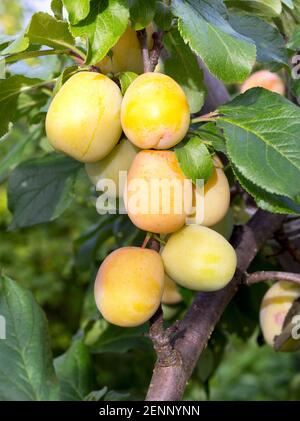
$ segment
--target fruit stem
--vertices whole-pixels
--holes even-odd
[[[193,118],[191,121],[192,124],[209,121],[214,121],[219,117],[219,113],[216,111],[215,111],[204,115]]]
[[[151,234],[149,233],[148,232],[145,238],[141,247],[142,248],[146,248],[146,247],[148,243],[151,238]]]

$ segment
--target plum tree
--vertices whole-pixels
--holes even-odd
[[[160,305],[164,284],[164,270],[161,257],[157,252],[153,250],[134,247],[123,247],[113,252],[107,256],[101,265],[96,278],[94,290],[96,304],[103,317],[108,321],[119,326],[127,327],[131,327],[139,325],[147,321],[155,312]]]
[[[121,135],[120,113],[122,98],[121,92],[118,86],[110,79],[104,75],[92,72],[79,72],[74,75],[66,82],[55,96],[49,108],[46,120],[46,130],[49,141],[56,150],[63,152],[82,162],[96,162],[108,155],[117,143]]]
[[[103,190],[104,186],[101,185],[101,180],[108,179],[114,182],[116,187],[116,197],[122,197],[125,185],[120,185],[119,171],[128,171],[136,154],[137,154],[138,150],[133,144],[126,139],[122,139],[114,148],[111,153],[103,159],[95,163],[89,163],[85,165],[86,171],[91,181],[99,190]]]
[[[285,86],[282,80],[278,75],[267,70],[261,70],[256,72],[255,72],[242,84],[240,88],[240,92],[243,93],[249,89],[256,87],[262,87],[268,90],[272,91],[281,95],[285,95]]]
[[[204,203],[204,210],[203,219],[201,225],[207,226],[209,227],[219,223],[225,216],[228,211],[230,203],[230,187],[226,176],[223,170],[223,166],[219,158],[215,155],[214,160],[215,167],[211,176],[204,186],[204,191],[202,196]]]
[[[169,305],[176,304],[182,301],[182,297],[178,290],[178,289],[175,282],[166,274],[165,277],[164,283],[164,287],[162,299],[162,303],[165,304]]]
[[[140,74],[143,72],[143,61],[141,47],[135,30],[129,26],[127,29],[117,42],[112,48],[109,54],[96,64],[104,74],[111,73],[115,74],[120,72],[131,71]],[[153,28],[151,24],[146,29],[148,37],[148,48],[150,49],[152,45],[152,38]]]
[[[174,232],[184,225],[186,216],[184,210],[183,197],[178,190],[183,191],[185,177],[182,172],[178,163],[175,153],[171,151],[158,151],[146,150],[138,153],[133,162],[128,174],[126,192],[124,199],[127,212],[130,219],[137,227],[143,230],[161,234]]]
[[[216,224],[210,227],[210,228],[214,230],[220,234],[225,238],[229,240],[232,234],[234,226],[234,222],[233,215],[231,208],[230,207],[224,218]]]
[[[286,316],[295,300],[300,297],[300,286],[298,285],[283,281],[281,281],[276,283],[269,288],[264,297],[261,304],[260,315],[260,324],[264,338],[267,344],[273,347],[275,338],[277,336],[282,332],[282,330]],[[300,340],[297,341],[292,339],[283,347],[282,351],[293,351],[300,348]]]
[[[168,149],[180,142],[184,137],[187,132],[190,122],[190,113],[187,99],[181,87],[170,77],[160,73],[144,73],[134,80],[126,92],[122,103],[121,116],[121,121],[123,129],[127,137],[131,141],[137,146],[143,149],[155,148],[156,149]]]
[[[198,225],[190,225],[184,227],[177,232],[172,234],[168,240],[162,252],[162,257],[167,274],[177,283],[182,286],[198,291],[215,291],[221,289],[227,285],[232,278],[236,269],[237,261],[235,250],[225,238],[215,231],[209,228]]]

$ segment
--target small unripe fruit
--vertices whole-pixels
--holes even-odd
[[[97,65],[103,74],[111,73],[116,74],[120,72],[130,71],[139,74],[143,73],[143,60],[140,42],[138,39],[136,31],[129,26],[127,29],[117,42],[112,48],[110,54],[103,58]],[[148,38],[148,48],[151,49],[152,43],[152,36],[153,30],[152,26],[146,27]]]
[[[138,228],[155,233],[170,233],[176,231],[184,225],[186,216],[184,210],[183,195],[178,194],[179,189],[184,190],[184,182],[185,178],[180,168],[174,152],[170,151],[155,151],[147,150],[138,153],[133,162],[128,174],[126,192],[124,199],[125,204],[128,215],[131,220]]]
[[[181,141],[187,132],[190,122],[190,112],[187,99],[181,87],[170,77],[159,73],[145,73],[136,78],[129,87],[126,92],[122,104],[121,119],[123,130],[130,141],[140,148],[145,149],[169,149]]]
[[[138,150],[133,144],[126,139],[122,139],[118,145],[116,145],[112,152],[103,159],[95,163],[89,163],[85,165],[86,171],[91,181],[99,190],[103,190],[106,186],[104,184],[102,188],[101,180],[108,179],[114,183],[116,191],[116,197],[122,197],[123,195],[125,185],[120,185],[120,171],[128,171]]]
[[[79,72],[72,76],[62,87],[53,99],[48,111],[46,121],[46,130],[49,141],[56,150],[63,152],[82,162],[96,162],[108,155],[117,143],[121,135],[120,113],[122,98],[121,92],[119,88],[114,82],[104,75],[92,72]]]
[[[210,227],[214,225],[219,223],[225,216],[229,208],[230,202],[230,187],[226,176],[223,170],[223,166],[221,162],[218,157],[214,158],[215,167],[211,176],[208,180],[204,185],[204,190],[201,196],[200,200],[204,200],[204,211],[203,218],[201,224],[202,225]]]
[[[162,260],[159,254],[153,250],[134,247],[124,247],[113,252],[103,261],[98,272],[94,289],[96,305],[103,316],[107,321],[113,324],[124,327],[133,327],[142,324],[151,318],[160,305],[164,283],[164,270]]]
[[[275,337],[281,334],[286,316],[291,308],[294,301],[300,297],[300,286],[295,284],[283,281],[280,281],[271,286],[263,298],[260,311],[260,324],[264,338],[267,344],[274,346]],[[292,340],[281,350],[284,351],[293,351],[300,348],[300,340]]]
[[[231,280],[236,270],[237,260],[235,251],[228,241],[218,233],[211,229],[203,226],[195,225],[190,225],[171,235],[166,244],[162,252],[162,257],[167,274],[177,283],[182,286],[197,291],[215,291],[224,288]]]
[[[166,274],[165,277],[164,287],[162,299],[162,303],[167,305],[171,305],[176,304],[182,301],[182,297],[178,290],[175,282]]]
[[[284,96],[285,92],[285,86],[282,80],[278,75],[267,70],[261,70],[252,74],[242,85],[239,92],[243,93],[248,90],[255,87],[261,87],[279,94]]]

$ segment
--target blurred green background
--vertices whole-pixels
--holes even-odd
[[[76,184],[74,203],[61,217],[53,222],[16,231],[7,231],[12,217],[7,208],[6,195],[7,177],[0,178],[0,270],[32,291],[39,304],[43,307],[48,319],[54,356],[58,356],[68,349],[74,336],[81,332],[85,333],[86,342],[90,347],[93,357],[94,387],[99,389],[105,386],[119,393],[113,398],[126,399],[143,399],[151,374],[155,358],[151,345],[141,334],[141,329],[121,329],[108,326],[99,316],[94,305],[92,293],[92,284],[98,265],[109,251],[122,244],[141,244],[142,234],[135,229],[124,216],[99,217],[95,210],[93,190],[82,170]],[[300,354],[277,354],[263,344],[257,326],[258,305],[265,287],[258,286],[252,288],[250,293],[242,291],[227,311],[213,336],[211,343],[202,356],[188,385],[184,399],[201,400],[284,400],[300,399]],[[2,0],[0,4],[0,36],[18,33],[24,28],[31,14],[36,10],[50,11],[50,0],[30,1]],[[38,60],[28,60],[10,67],[13,73],[25,73],[31,76],[47,77],[55,68],[57,64],[55,57]],[[9,135],[0,142],[0,161],[21,140],[28,134],[28,127],[20,123],[12,129]],[[48,149],[47,141],[28,143],[22,153],[22,161],[34,156],[43,155]],[[166,319],[172,320],[182,313],[192,298],[192,293],[184,292],[185,303],[173,308],[165,308]],[[255,267],[267,269],[265,257],[261,256],[255,261]],[[271,268],[276,263],[267,261]]]

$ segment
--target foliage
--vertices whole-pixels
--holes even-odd
[[[300,115],[298,104],[259,87],[239,96],[235,85],[247,79],[256,64],[280,71],[290,88],[293,83],[288,60],[300,47],[300,1],[241,1],[173,0],[169,2],[128,0],[54,0],[47,2],[49,12],[35,12],[27,25],[6,21],[1,15],[0,24],[8,33],[0,36],[0,54],[6,61],[5,76],[0,83],[0,314],[6,314],[8,339],[0,342],[0,400],[95,400],[144,399],[156,356],[146,335],[148,324],[130,330],[109,325],[97,312],[93,297],[93,281],[99,265],[109,252],[123,245],[141,245],[144,235],[123,215],[98,215],[95,210],[95,192],[90,186],[80,163],[53,151],[45,137],[45,116],[51,99],[72,74],[82,70],[95,70],[95,65],[110,53],[130,23],[138,31],[153,23],[155,31],[164,30],[164,49],[156,69],[169,75],[181,85],[188,99],[192,114],[200,111],[207,95],[203,71],[199,67],[199,57],[210,73],[228,85],[234,99],[220,107],[208,122],[195,119],[187,136],[175,151],[182,170],[194,181],[198,178],[208,179],[212,171],[212,154],[216,151],[226,155],[234,178],[254,199],[258,207],[276,213],[300,215],[299,155],[299,127]],[[275,355],[266,347],[258,347],[258,310],[264,287],[259,286],[239,292],[224,314],[196,368],[185,395],[185,399],[275,399],[299,399],[299,378],[294,374],[299,367],[297,356]],[[193,292],[182,289],[183,302],[174,306],[163,306],[167,325],[183,316],[194,296]],[[254,269],[281,269],[277,257],[267,257],[264,248],[253,264]],[[236,224],[243,224],[251,215],[246,203],[238,198],[233,204]],[[111,76],[120,84],[123,94],[137,75],[130,71]],[[21,16],[19,2],[2,2],[7,10],[3,17]],[[35,68],[40,68],[42,76],[35,77]]]

